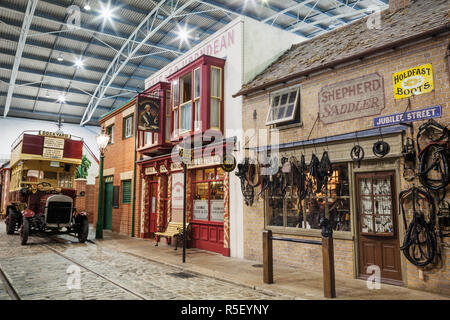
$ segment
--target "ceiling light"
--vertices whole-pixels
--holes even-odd
[[[100,2],[101,8],[100,13],[100,17],[101,17],[105,20],[109,20],[109,21],[113,18],[113,14],[114,10],[110,8],[110,4],[108,1],[108,4],[104,5]]]
[[[179,24],[178,27],[178,31],[176,32],[178,36],[178,39],[180,39],[180,44],[182,44],[184,42],[189,43],[189,38],[191,38],[190,34],[191,30],[189,30],[188,32],[186,24],[184,27],[181,27]]]
[[[78,68],[82,68],[84,67],[84,63],[82,59],[80,58],[79,58],[75,60],[75,66]]]
[[[46,98],[50,97],[49,89],[48,91],[47,89],[45,97],[48,97]]]
[[[57,58],[58,61],[62,62],[64,59],[62,54],[60,52]]]
[[[61,103],[65,103],[66,101],[66,97],[64,95],[60,95],[58,99],[59,102]]]
[[[91,10],[90,2],[91,1],[87,0],[84,6],[84,10],[89,11]]]

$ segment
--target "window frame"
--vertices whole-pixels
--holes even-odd
[[[191,175],[191,217],[191,222],[199,223],[214,224],[223,225],[225,221],[217,221],[211,220],[211,201],[216,201],[218,200],[212,199],[211,195],[212,183],[221,183],[224,188],[224,199],[218,201],[224,201],[225,201],[225,185],[226,173],[222,171],[222,177],[224,178],[219,178],[219,173],[220,167],[214,166],[212,167],[207,167],[199,168],[192,170]],[[208,220],[195,220],[194,216],[195,186],[195,185],[199,184],[208,184]],[[205,170],[209,170],[214,169],[213,179],[206,178]],[[202,178],[199,180],[197,180],[195,174],[199,171],[201,171]]]
[[[209,96],[210,98],[209,109],[210,113],[209,120],[209,129],[215,129],[221,131],[222,113],[223,106],[222,108],[223,92],[223,68],[211,64],[210,69],[210,84],[209,82],[210,88]],[[218,121],[219,127],[216,127],[212,126],[211,116],[212,114],[211,109],[212,103],[211,103],[213,99],[218,100],[219,104],[219,109],[218,113],[219,117]],[[213,96],[212,75],[212,70],[214,69],[218,69],[219,71],[219,92],[220,96]]]
[[[121,194],[120,201],[121,199],[121,204],[131,204],[132,202],[132,179],[128,179],[126,180],[122,180],[121,183]],[[130,197],[129,202],[127,201],[126,203],[124,200],[124,185],[125,183],[129,183],[130,185]]]
[[[275,226],[269,224],[269,208],[268,203],[269,199],[268,195],[268,191],[266,189],[263,203],[264,207],[264,227],[266,230],[270,230],[276,233],[290,235],[306,236],[317,237],[321,237],[321,229],[312,229],[289,227],[287,225],[287,209],[285,203],[287,200],[283,198],[283,226]],[[335,239],[350,240],[354,240],[354,232],[355,216],[354,199],[349,195],[349,209],[350,221],[349,223],[350,227],[350,231],[337,231],[333,230],[333,236]],[[337,163],[333,163],[334,166],[345,166],[347,170],[348,175],[349,191],[351,195],[354,178],[352,175],[351,163],[347,162],[341,162]],[[303,215],[303,222],[306,218],[305,212]]]
[[[110,137],[109,142],[108,140],[108,145],[113,144],[114,144],[114,137],[115,125],[113,124],[106,127],[106,132]]]
[[[124,140],[129,138],[133,137],[134,133],[134,114],[132,114],[128,116],[123,118],[123,138]],[[127,122],[130,118],[131,119],[131,123],[130,124],[131,128],[130,131],[130,135],[127,136]]]
[[[272,92],[270,95],[269,100],[270,100],[266,118],[266,123],[265,121],[266,126],[282,124],[284,123],[294,121],[297,111],[300,113],[301,112],[300,107],[301,103],[302,85],[297,85],[293,86]],[[288,94],[288,100],[293,91],[297,91],[293,109],[291,116],[278,119],[274,120],[274,119],[270,120],[271,113],[274,106],[275,97],[279,97],[279,102],[277,108],[281,107],[281,97],[286,94]],[[284,104],[285,108],[289,103]],[[299,117],[299,122],[301,122],[301,117]]]

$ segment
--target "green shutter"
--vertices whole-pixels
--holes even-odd
[[[129,204],[131,203],[132,189],[132,185],[131,180],[127,180],[122,182],[122,203],[125,204]]]

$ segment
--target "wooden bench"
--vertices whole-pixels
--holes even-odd
[[[175,249],[176,251],[178,246],[178,242],[183,236],[183,223],[181,222],[169,222],[165,231],[163,232],[155,232],[156,242],[155,246],[159,246],[158,245],[160,238],[160,237],[164,237],[168,239],[175,238],[176,238],[176,245]],[[186,223],[186,230],[188,230],[189,223]]]

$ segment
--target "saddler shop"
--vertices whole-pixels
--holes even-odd
[[[169,243],[180,246],[176,238],[170,236],[170,231],[180,227],[183,222],[183,211],[186,211],[188,246],[219,253],[225,256],[243,257],[243,199],[239,185],[240,181],[233,172],[229,173],[222,169],[222,161],[218,151],[228,149],[228,153],[238,160],[241,156],[242,98],[233,99],[232,94],[238,91],[242,85],[275,60],[281,48],[287,49],[294,43],[301,41],[301,37],[248,18],[241,17],[230,23],[151,76],[146,81],[146,92],[137,99],[150,99],[160,86],[168,92],[159,116],[160,130],[154,132],[138,130],[138,194],[136,208],[136,220],[140,230],[139,235],[143,238],[154,238],[158,244]],[[186,184],[184,184],[184,169],[178,157],[180,149],[192,151],[193,158],[186,164]],[[267,48],[265,40],[271,40],[275,45]],[[194,146],[184,142],[189,139]],[[184,208],[184,196],[186,196],[186,208]]]
[[[447,0],[427,1],[390,1],[391,9],[381,12],[379,29],[371,27],[366,18],[317,37],[292,46],[276,61],[235,93],[234,97],[243,97],[243,130],[252,130],[258,134],[245,142],[245,160],[238,164],[244,199],[244,258],[263,261],[262,230],[268,230],[283,238],[321,240],[321,222],[326,215],[333,229],[335,270],[337,277],[367,279],[377,269],[384,283],[450,294],[448,262],[450,221],[448,206],[449,200],[448,147],[450,117],[448,113],[450,30]],[[322,270],[321,248],[310,244],[281,241],[273,241],[274,267],[284,264],[307,270]],[[272,167],[263,175],[259,174],[268,167]]]

